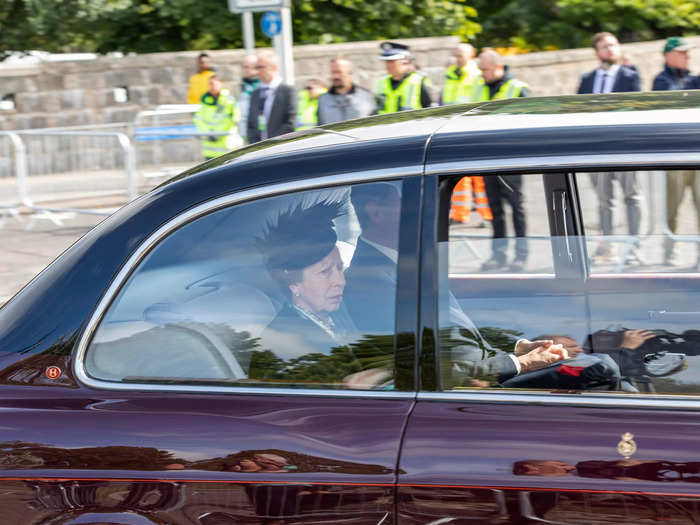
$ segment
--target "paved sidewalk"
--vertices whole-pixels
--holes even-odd
[[[24,225],[9,217],[0,231],[0,243],[3,247],[0,251],[0,305],[2,305],[59,255],[104,218],[100,216],[84,215],[77,215],[76,217],[65,222],[63,227],[57,226],[46,220],[37,221],[33,229],[28,231],[24,230]],[[27,216],[22,217],[26,222]]]

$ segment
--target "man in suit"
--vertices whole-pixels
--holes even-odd
[[[640,92],[640,79],[638,73],[630,67],[621,65],[622,55],[621,47],[616,37],[607,31],[593,35],[591,42],[599,62],[598,68],[583,75],[577,93],[581,94],[601,94],[615,92]],[[613,217],[614,199],[613,181],[617,180],[621,185],[624,195],[629,236],[638,236],[641,228],[641,198],[639,181],[635,172],[612,172],[608,173],[591,173],[591,180],[595,188],[599,201],[599,217],[601,230],[604,235],[611,235],[613,231]],[[614,257],[612,247],[607,243],[600,243],[593,257],[599,262],[612,262]],[[625,263],[633,265],[641,264],[637,251],[639,242],[637,238],[632,244],[626,255]]]
[[[296,103],[296,97],[292,87],[284,84],[278,74],[278,59],[273,51],[263,51],[258,54],[258,60],[256,68],[261,85],[251,94],[247,125],[247,136],[249,144],[294,131],[297,108]]]
[[[350,266],[346,273],[345,304],[352,319],[363,334],[386,335],[394,332],[400,210],[400,192],[393,183],[374,183],[354,186],[351,193],[351,200],[362,229]],[[523,338],[516,343],[513,354],[491,347],[459,305],[451,292],[445,287],[441,287],[441,310],[445,312],[441,317],[440,336],[443,354],[442,365],[444,369],[442,374],[445,385],[462,385],[465,381],[482,380],[502,382],[519,374],[540,369],[566,357],[566,351],[559,345],[553,345],[552,341],[529,341]]]
[[[602,32],[594,35],[590,42],[599,61],[598,68],[582,76],[577,93],[582,94],[620,92],[636,92],[641,90],[639,76],[635,70],[627,66],[621,65],[622,51],[618,40],[612,33]]]

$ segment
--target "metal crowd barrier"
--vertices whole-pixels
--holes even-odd
[[[201,135],[193,124],[193,116],[200,107],[199,105],[181,104],[158,105],[154,110],[139,111],[132,123],[131,131],[135,144],[140,175],[146,185],[150,179],[167,177],[175,175],[188,165],[201,161],[199,140],[191,140]]]
[[[1,133],[11,139],[14,148],[15,196],[12,203],[3,205],[3,216],[11,215],[19,219],[19,207],[33,211],[25,228],[30,229],[37,219],[47,219],[60,226],[63,220],[71,218],[78,214],[109,215],[117,208],[92,208],[61,205],[59,201],[68,202],[92,198],[102,198],[108,195],[122,195],[131,200],[138,195],[134,149],[129,138],[125,133],[112,131],[78,130],[43,130],[24,130]],[[122,166],[110,172],[100,169],[99,163],[93,162],[90,169],[85,169],[88,164],[77,170],[71,162],[67,163],[73,170],[61,174],[49,173],[50,159],[43,159],[43,155],[36,151],[44,149],[45,143],[41,148],[35,146],[50,137],[59,137],[58,148],[51,147],[55,152],[66,146],[66,141],[84,138],[106,138],[117,144],[121,152]],[[91,179],[98,179],[91,187]],[[102,152],[98,150],[94,155],[99,156]],[[30,150],[27,143],[35,145]]]
[[[205,136],[224,136],[228,133],[199,132],[192,123],[192,114],[198,110],[199,105],[164,105],[152,110],[140,112],[133,122],[46,129],[37,129],[0,132],[0,228],[9,216],[22,222],[21,210],[32,212],[25,227],[29,230],[37,219],[49,220],[58,225],[77,214],[110,215],[116,208],[101,207],[104,203],[93,203],[109,196],[124,197],[118,204],[136,198],[141,191],[150,189],[155,183],[152,179],[172,176],[193,165],[202,161],[200,137]]]
[[[0,229],[3,225],[7,217],[12,217],[21,222],[19,208],[27,203],[26,185],[27,163],[26,148],[22,140],[17,133],[8,131],[0,131],[0,137],[7,137],[12,147],[13,153],[13,161],[15,175],[14,182],[8,177],[0,178]],[[3,158],[10,159],[9,148]]]

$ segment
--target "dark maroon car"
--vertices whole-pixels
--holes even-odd
[[[237,150],[180,175],[118,211],[86,235],[0,309],[0,522],[11,524],[229,524],[356,523],[361,524],[534,523],[700,523],[700,272],[698,268],[700,167],[700,92],[521,99],[399,113],[312,129]]]

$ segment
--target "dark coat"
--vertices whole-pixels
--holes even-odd
[[[297,108],[297,98],[292,87],[281,83],[275,90],[274,97],[267,125],[268,138],[277,136],[294,131]],[[261,104],[261,88],[257,88],[251,95],[247,125],[247,137],[250,144],[254,143],[262,140],[261,133],[258,127],[258,117],[262,113]]]
[[[621,66],[618,70],[613,86],[612,92],[636,92],[641,91],[641,84],[639,74],[634,70],[625,66]],[[596,69],[583,75],[577,93],[580,94],[588,94],[593,93]]]
[[[688,70],[680,70],[666,65],[663,71],[658,74],[654,79],[652,89],[653,91],[662,90],[672,90],[695,89],[700,88],[698,84],[698,78],[691,75]]]
[[[441,294],[441,318],[446,326],[440,329],[441,348],[449,350],[444,352],[442,363],[446,368],[442,371],[443,380],[451,385],[461,385],[470,379],[479,378],[488,378],[502,382],[516,375],[517,369],[513,361],[507,353],[492,347],[481,335],[477,328],[461,309],[456,299],[451,293]],[[375,335],[393,333],[395,320],[396,284],[396,265],[387,257],[360,238],[347,273],[344,300],[352,319],[361,333]]]
[[[266,328],[261,335],[259,349],[252,353],[249,374],[249,379],[272,380],[281,380],[287,382],[325,384],[342,383],[344,377],[360,370],[360,364],[350,348],[337,341],[319,326],[290,305],[285,305],[275,318]]]

